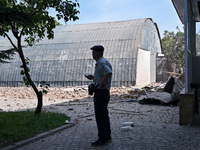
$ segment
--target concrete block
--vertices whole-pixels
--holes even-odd
[[[180,125],[184,125],[193,124],[194,123],[193,116],[181,116],[180,119]]]
[[[179,108],[180,124],[182,125],[193,124],[194,122],[194,120],[193,116],[194,118],[195,104],[195,89],[191,88],[188,93],[182,94],[181,92],[179,99]]]

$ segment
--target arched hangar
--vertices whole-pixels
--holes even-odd
[[[29,68],[32,79],[37,84],[44,80],[45,81],[51,84],[52,87],[74,86],[81,85],[88,85],[91,81],[85,78],[83,74],[93,74],[95,65],[95,62],[92,58],[92,54],[90,48],[95,45],[103,45],[105,49],[104,53],[104,57],[108,59],[112,64],[113,70],[112,87],[136,85],[144,85],[156,81],[156,57],[157,53],[161,53],[161,41],[158,28],[151,18],[144,18],[142,19],[138,19],[121,21],[93,23],[85,24],[69,25],[57,26],[54,31],[54,39],[52,40],[44,39],[33,46],[24,48],[25,57],[27,57],[31,60]],[[10,63],[4,64],[0,64],[1,71],[0,74],[0,86],[22,86],[23,84],[22,76],[20,74],[22,62],[17,54]],[[11,45],[7,39],[0,37],[0,50],[9,49]]]

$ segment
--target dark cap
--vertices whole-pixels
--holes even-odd
[[[100,45],[96,45],[96,46],[91,47],[93,48],[89,48],[94,51],[101,52],[102,52],[104,51],[104,47]]]

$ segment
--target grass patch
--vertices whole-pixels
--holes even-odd
[[[42,133],[50,130],[60,126],[64,125],[66,120],[70,120],[70,118],[64,114],[59,113],[47,112],[43,112],[39,115],[35,116],[34,111],[18,111],[16,112],[0,112],[0,148],[5,147],[14,143],[34,136],[40,133]]]

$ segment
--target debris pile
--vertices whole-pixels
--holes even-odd
[[[131,86],[133,87],[112,87],[110,91],[111,96],[110,103],[125,102],[138,102],[142,104],[156,103],[169,104],[173,102],[177,102],[178,97],[179,93],[184,87],[184,77],[182,74],[180,77],[174,80],[174,84],[169,88],[172,88],[171,93],[163,91],[169,83],[156,82],[158,83],[152,83],[143,87]],[[37,104],[37,98],[34,91],[31,87],[0,87],[0,104],[1,102],[0,109],[3,109],[9,106],[9,110],[14,110],[14,108],[27,109],[29,104],[33,109]],[[93,101],[93,96],[88,95],[88,91],[87,86],[79,86],[75,87],[53,88],[49,88],[48,93],[43,96],[43,105],[50,105],[54,104],[61,105],[66,105],[62,102],[68,102],[67,106],[68,105],[73,105],[73,102],[80,101],[90,102]],[[88,103],[82,103],[85,105],[89,108],[90,107]]]

